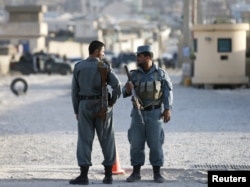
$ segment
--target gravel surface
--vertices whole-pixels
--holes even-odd
[[[142,180],[135,183],[126,183],[125,181],[131,170],[129,154],[129,144],[127,138],[127,132],[130,122],[131,102],[129,98],[120,98],[114,108],[114,118],[117,148],[120,168],[124,170],[125,174],[114,175],[114,186],[120,187],[127,186],[157,186],[180,187],[192,187],[207,186],[207,171],[215,169],[245,169],[250,170],[250,120],[250,89],[241,88],[233,89],[199,89],[180,85],[181,75],[180,71],[168,70],[174,85],[174,103],[171,122],[164,125],[165,135],[164,151],[165,161],[162,173],[166,179],[166,183],[156,184],[152,182],[152,170],[148,160],[148,148],[146,148],[146,162],[142,169]],[[56,75],[44,75],[40,74],[27,76],[14,75],[0,76],[0,186],[7,187],[17,186],[22,187],[40,187],[70,186],[68,180],[75,177],[79,174],[76,157],[77,128],[70,97],[71,75],[64,76]],[[93,165],[90,169],[89,176],[91,187],[108,186],[102,184],[103,174],[103,167],[101,163],[103,159],[99,143],[95,138],[93,147],[92,158]],[[26,94],[18,96],[14,95],[10,89],[11,81],[17,77],[22,77],[27,81],[29,86]],[[118,73],[120,79],[123,85],[127,79],[125,75]]]

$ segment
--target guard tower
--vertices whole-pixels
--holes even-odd
[[[245,23],[233,24],[235,23],[228,23],[226,24],[218,24],[196,25],[193,26],[194,44],[194,51],[196,56],[196,60],[194,62],[194,75],[192,79],[192,83],[198,85],[207,85],[226,84],[231,85],[248,84],[249,79],[246,75],[246,33],[249,29],[249,24]]]
[[[0,41],[4,41],[8,40],[10,44],[17,45],[21,44],[24,52],[33,52],[37,51],[44,50],[46,46],[46,37],[48,33],[48,28],[47,23],[43,22],[43,14],[47,11],[47,7],[43,5],[25,5],[23,6],[6,6],[5,9],[9,13],[9,17],[8,22],[0,25]]]

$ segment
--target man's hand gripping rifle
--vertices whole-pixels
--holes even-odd
[[[140,117],[142,125],[143,124],[145,124],[144,121],[141,111],[143,108],[143,107],[140,102],[140,98],[137,95],[134,89],[134,87],[133,87],[131,92],[132,94],[132,99],[131,99],[133,103],[134,106],[138,112],[138,113]],[[128,81],[132,83],[132,78],[130,73],[129,72],[127,65],[124,66],[128,79]]]

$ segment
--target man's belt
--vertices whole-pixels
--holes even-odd
[[[102,97],[100,96],[79,96],[80,100],[92,100],[99,99]]]
[[[160,108],[162,106],[160,105],[149,105],[151,106],[144,107],[143,110],[145,111],[149,111]]]

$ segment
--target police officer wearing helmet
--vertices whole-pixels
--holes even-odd
[[[131,124],[128,133],[128,139],[130,143],[130,150],[131,164],[133,167],[133,173],[127,178],[127,182],[133,182],[141,179],[140,170],[145,162],[145,143],[146,141],[149,148],[149,160],[153,168],[154,181],[158,183],[163,183],[165,179],[161,176],[160,169],[164,163],[164,156],[162,146],[164,142],[164,131],[162,127],[162,122],[167,123],[171,117],[171,110],[173,102],[173,88],[169,75],[161,68],[156,66],[152,61],[153,53],[150,45],[138,46],[136,54],[137,56],[137,63],[138,69],[130,71],[131,77],[132,80],[127,82],[122,89],[123,97],[127,97],[132,95],[132,90],[133,88],[140,101],[142,106],[139,113],[135,107],[132,108],[131,115]],[[142,116],[143,122],[141,119]]]
[[[74,179],[70,180],[69,184],[80,184],[85,185],[89,184],[88,174],[89,168],[92,164],[91,159],[92,146],[94,138],[96,132],[101,146],[104,159],[102,163],[105,169],[105,176],[102,183],[108,184],[112,184],[112,167],[115,161],[116,153],[115,140],[113,126],[113,118],[112,107],[120,96],[121,94],[121,84],[117,76],[109,65],[102,62],[102,60],[105,54],[105,44],[99,41],[92,41],[89,46],[89,57],[86,59],[76,64],[74,70],[72,80],[72,101],[75,115],[78,122],[77,160],[81,172],[79,176]],[[95,116],[100,110],[100,108],[103,103],[102,99],[106,89],[106,85],[109,85],[112,93],[109,99],[105,121]],[[100,72],[100,68],[108,68],[105,72],[104,77]],[[103,82],[106,84],[103,90]]]

